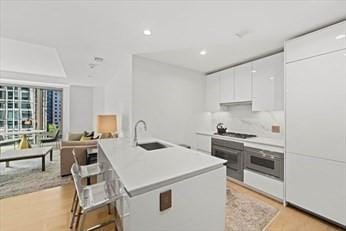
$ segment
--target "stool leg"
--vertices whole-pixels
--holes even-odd
[[[80,228],[78,229],[81,231],[83,231],[84,227],[84,222],[86,214],[83,213],[81,216]]]
[[[111,212],[111,205],[109,204],[107,205],[108,209],[108,213],[110,216]]]
[[[78,209],[77,210],[77,206],[79,202],[79,200],[77,196],[76,200],[72,214],[72,216],[70,224],[70,229],[72,229],[74,224],[74,221],[77,215]]]
[[[82,213],[81,212],[81,207],[79,206],[77,214],[77,218],[75,226],[75,230],[78,230],[79,225],[80,217]]]
[[[74,193],[73,201],[70,212],[73,212],[74,205],[76,200],[77,194],[76,189]]]

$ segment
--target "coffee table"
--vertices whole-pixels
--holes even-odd
[[[50,155],[50,161],[53,161],[53,151],[52,147],[35,147],[35,148],[16,150],[7,151],[1,154],[0,155],[0,162],[4,162],[8,163],[11,161],[27,159],[40,158],[42,159],[42,171],[45,171],[45,158],[49,153]],[[6,167],[8,167],[8,164],[6,164]]]

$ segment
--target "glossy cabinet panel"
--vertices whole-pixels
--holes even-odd
[[[252,80],[251,69],[252,71],[251,63],[247,63],[242,65],[234,67],[234,80],[235,90],[234,88],[235,96],[235,102],[251,101],[252,99]]]
[[[340,34],[345,33],[346,23],[340,23],[292,40],[286,43],[285,49],[286,55],[286,74],[285,78],[286,94],[285,100],[286,118],[286,196],[287,201],[345,226],[346,222],[346,50],[343,38],[335,39]]]
[[[252,93],[252,111],[274,111],[283,110],[284,98],[284,57],[283,53],[279,53],[274,55],[257,60],[253,62],[252,67],[256,72],[252,73],[253,84]]]
[[[234,102],[235,100],[235,88],[234,69],[232,68],[220,72],[220,103],[227,103]]]
[[[286,62],[290,62],[310,57],[315,56],[334,51],[346,48],[346,20],[337,24],[324,28],[320,30],[297,38],[286,42],[285,46],[286,58]]]
[[[286,102],[286,133],[287,151],[293,153],[302,154],[327,159],[346,162],[346,149],[345,144],[346,136],[345,132],[346,122],[346,58],[345,54],[346,50],[343,50],[292,63],[286,64],[286,73],[287,77],[286,84],[287,95]]]
[[[268,176],[263,175],[253,171],[246,169],[244,171],[244,183],[252,187],[277,198],[282,200],[283,198],[283,193],[284,189],[283,182]]]
[[[289,202],[342,224],[346,225],[346,163],[331,161],[299,155],[287,153],[286,164],[287,168],[286,179],[286,200]]]
[[[219,80],[220,72],[206,76],[206,82],[205,101],[205,111],[210,112],[215,112],[220,110],[220,82],[219,84],[220,78]]]

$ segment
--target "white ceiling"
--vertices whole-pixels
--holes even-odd
[[[284,40],[300,34],[346,18],[346,0],[328,1],[318,1],[159,1],[27,1],[0,1],[0,36],[56,48],[62,60],[69,81],[90,84],[106,83],[108,79],[124,72],[124,68],[131,68],[131,55],[138,54],[159,61],[203,72],[208,72],[243,61],[282,48]],[[91,71],[88,66],[94,56],[104,57],[104,62]],[[143,29],[149,29],[153,32],[151,36],[143,36]],[[249,32],[241,40],[234,33]],[[201,49],[206,49],[208,54],[204,56],[198,55]]]

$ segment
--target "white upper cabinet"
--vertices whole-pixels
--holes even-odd
[[[235,102],[240,102],[251,101],[252,99],[252,77],[251,72],[252,68],[251,67],[251,63],[248,63],[234,67],[234,88]]]
[[[310,57],[315,56],[329,52],[338,50],[346,48],[346,20],[337,24],[324,28],[320,30],[286,42],[285,47],[286,59],[286,63]]]
[[[234,83],[234,70],[232,67],[231,69],[227,69],[218,73],[220,73],[220,103],[230,103],[235,101]]]
[[[252,111],[274,111],[283,110],[284,97],[284,57],[283,53],[279,53],[274,55],[257,60],[253,62],[252,68],[254,71],[252,74],[253,81],[252,94]]]
[[[220,72],[218,72],[207,76],[206,79],[205,106],[205,110],[208,112],[215,112],[220,110],[220,77]]]

